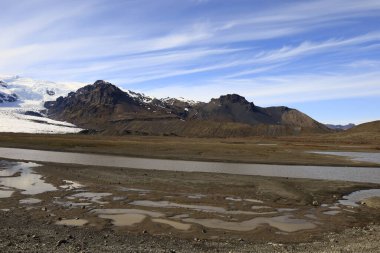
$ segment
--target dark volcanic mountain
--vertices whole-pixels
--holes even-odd
[[[254,135],[291,135],[303,133],[321,133],[330,131],[327,127],[295,109],[284,107],[271,107],[265,108],[257,106],[236,94],[229,94],[212,100],[208,103],[184,101],[172,98],[162,99],[150,99],[141,94],[130,92],[125,92],[110,83],[102,81],[97,81],[93,85],[89,85],[71,93],[66,97],[60,97],[55,101],[45,103],[49,117],[70,122],[84,128],[93,129],[108,134],[129,134],[168,135],[210,137],[247,136]]]

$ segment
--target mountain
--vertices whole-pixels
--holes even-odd
[[[361,144],[374,145],[380,147],[380,120],[374,121],[361,124],[347,130],[337,132],[326,137],[330,140],[337,142],[344,142],[348,144]]]
[[[0,82],[0,104],[10,103],[12,102],[16,102],[18,98],[18,96],[14,93],[11,92],[8,88],[7,84],[5,82],[1,81]]]
[[[77,83],[58,83],[47,81],[43,81],[35,80],[30,78],[26,78],[18,76],[0,76],[0,94],[13,94],[15,99],[11,99],[7,101],[2,101],[4,102],[0,107],[10,107],[27,108],[32,109],[34,108],[39,109],[43,109],[43,105],[45,101],[54,100],[60,96],[66,96],[70,92],[77,89],[85,84]]]
[[[352,133],[380,133],[380,120],[376,121],[374,121],[365,123],[358,125],[347,131],[347,132]]]
[[[100,80],[92,85],[88,85],[70,93],[65,97],[60,97],[53,101],[46,102],[45,106],[48,110],[47,115],[53,119],[72,123],[83,128],[92,129],[107,134],[131,134],[212,137],[246,136],[255,135],[291,135],[305,133],[325,133],[330,131],[327,127],[295,109],[284,107],[271,107],[265,108],[257,106],[236,94],[228,94],[212,100],[207,103],[170,98],[162,99],[157,99],[129,91],[124,91],[110,83]]]
[[[70,91],[75,90],[84,84],[74,83],[57,83],[45,81],[39,81],[28,78],[25,78],[17,76],[0,76],[0,132],[15,132],[38,133],[75,133],[83,130],[70,123],[52,120],[46,117],[43,112],[45,109],[43,105],[45,101],[54,100],[58,97],[63,95],[67,95]]]
[[[344,125],[338,125],[328,124],[324,124],[329,128],[335,130],[341,131],[342,130],[347,130],[352,128],[356,126],[355,124],[351,123],[350,124]]]

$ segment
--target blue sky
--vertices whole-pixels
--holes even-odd
[[[380,119],[380,34],[380,0],[261,1],[247,0],[85,0],[78,1],[74,0],[0,0],[0,34],[0,74],[17,75],[52,81],[77,81],[91,83],[99,79],[105,79],[124,88],[159,97],[172,96],[204,101],[228,93],[239,93],[259,106],[284,105],[294,107],[325,123],[357,123]]]

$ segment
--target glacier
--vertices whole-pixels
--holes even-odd
[[[43,81],[17,76],[12,76],[0,75],[0,132],[19,133],[57,134],[77,133],[83,130],[70,123],[53,120],[46,117],[43,113],[44,107],[43,105],[45,101],[50,101],[54,100],[60,96],[66,96],[69,92],[74,91],[87,84],[83,83],[59,83],[47,81]]]

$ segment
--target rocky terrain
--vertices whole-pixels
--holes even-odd
[[[203,137],[222,137],[264,135],[276,136],[281,135],[295,135],[303,133],[326,133],[330,131],[327,127],[295,109],[284,107],[259,107],[248,101],[242,96],[235,94],[224,95],[207,103],[184,101],[176,99],[150,99],[140,94],[129,92],[125,92],[110,83],[103,81],[99,81],[71,93],[66,97],[60,97],[55,101],[46,102],[45,106],[48,110],[48,116],[57,120],[67,121],[80,127],[90,129],[107,134],[131,134],[154,135],[194,136]]]
[[[3,195],[0,199],[0,247],[2,252],[343,252],[378,252],[380,233],[378,207],[373,204],[380,203],[372,199],[368,203],[350,207],[339,204],[339,199],[351,192],[377,186],[367,184],[346,182],[231,175],[203,173],[190,173],[91,166],[85,166],[66,164],[46,164],[40,167],[35,164],[6,161],[0,161],[1,173],[0,179],[1,193],[13,191],[12,195]],[[224,220],[227,226],[252,219],[273,218],[283,215],[293,217],[280,223],[263,224],[248,231],[239,231],[240,227],[222,228],[213,228],[190,222],[201,218]],[[116,223],[118,212],[127,212],[121,216],[120,220],[123,224]],[[161,203],[178,203],[176,207],[157,205]],[[157,204],[153,206],[140,205],[144,202]],[[17,184],[22,178],[29,179],[22,184]],[[109,212],[111,215],[99,215],[98,212]],[[144,219],[135,221],[139,213]],[[161,220],[170,221],[172,223],[157,223]],[[159,215],[160,219],[156,219],[148,215]]]
[[[7,90],[8,87],[6,83],[2,81],[0,81],[0,104],[3,103],[9,102],[13,102],[17,101],[18,97],[16,94],[11,92]]]

